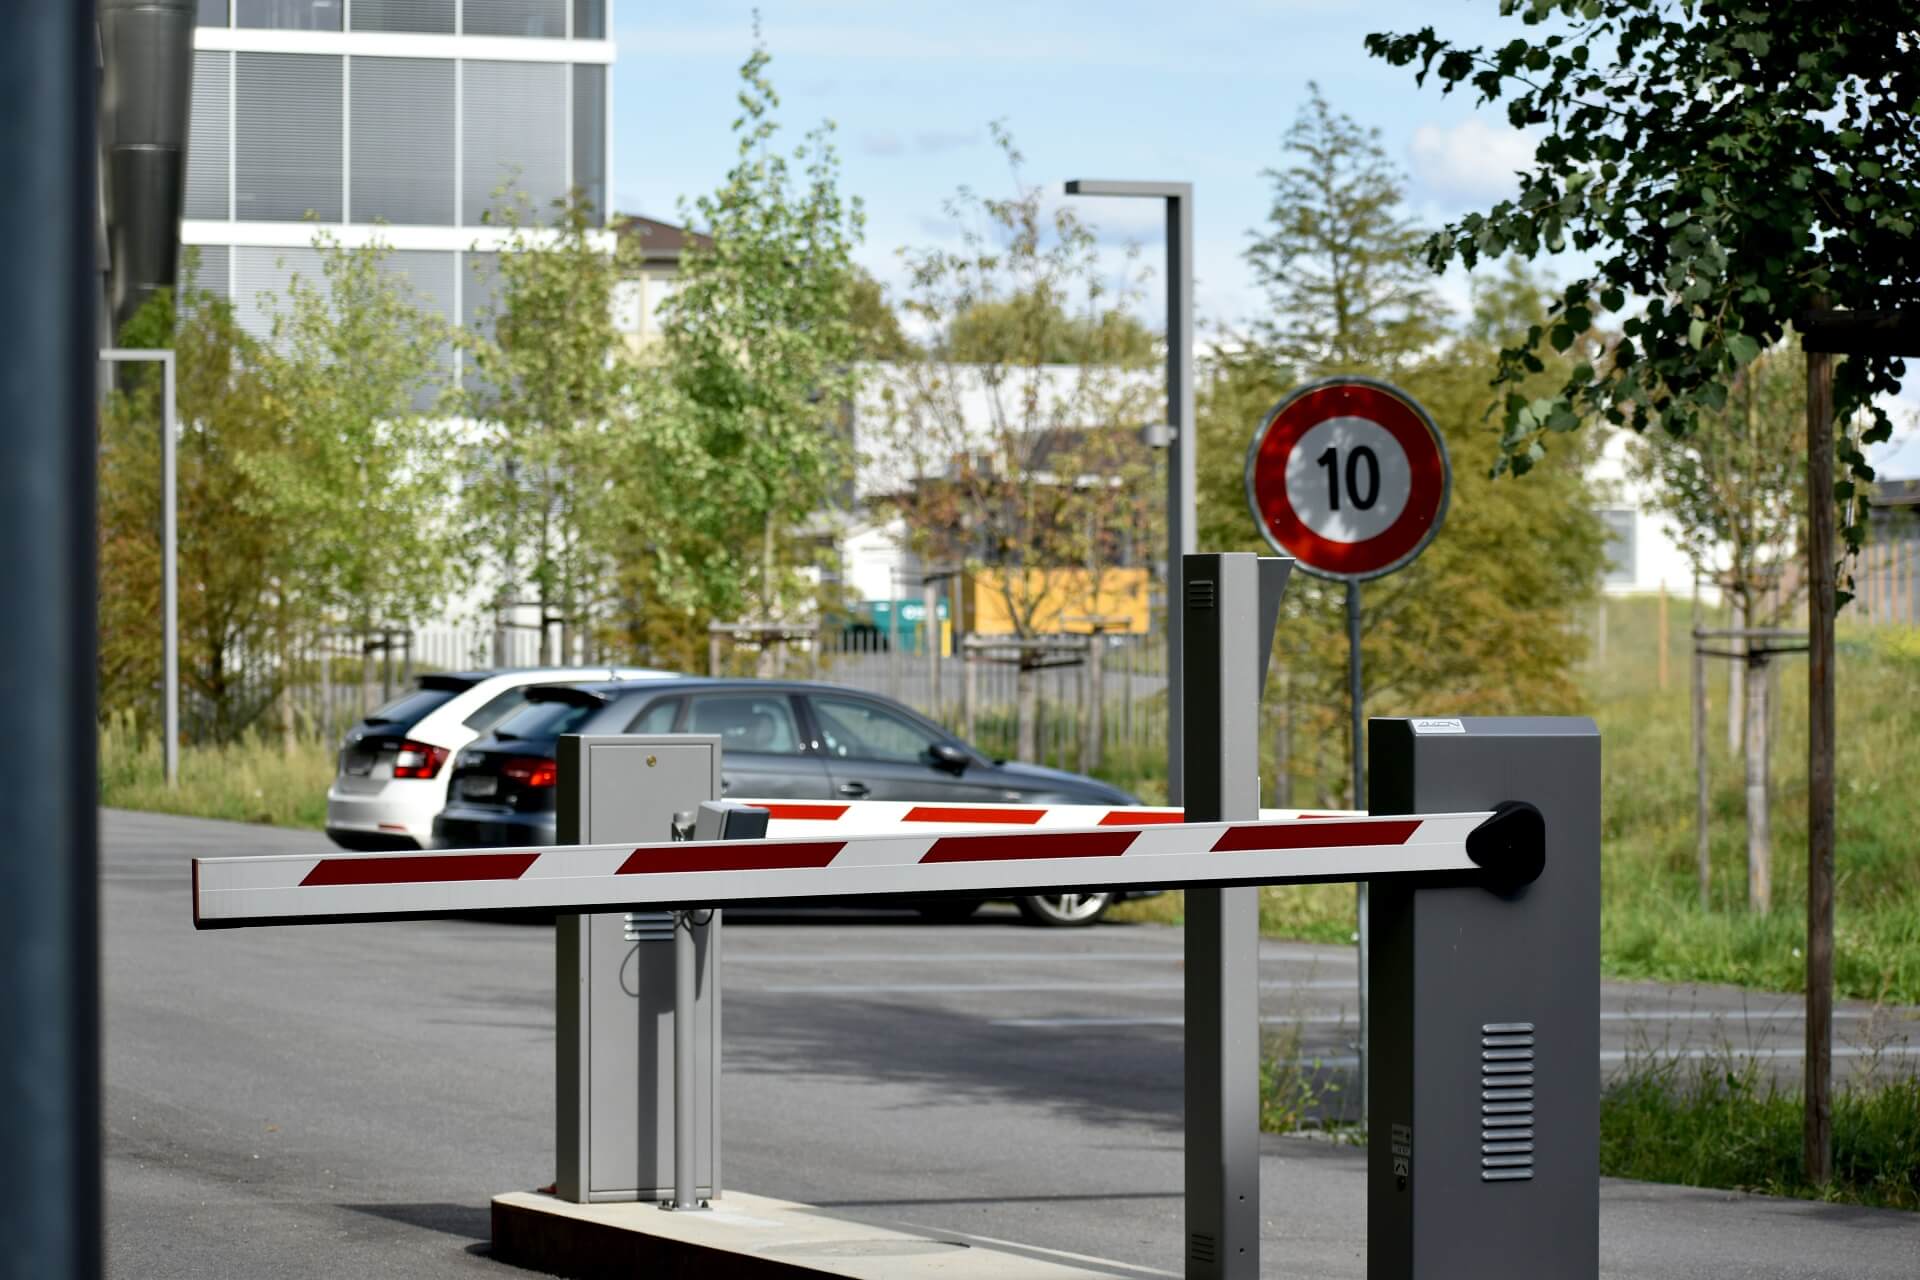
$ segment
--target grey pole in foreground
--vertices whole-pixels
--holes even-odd
[[[1185,1025],[1185,1259],[1187,1280],[1251,1280],[1259,1275],[1259,888],[1192,888],[1187,891],[1184,941]],[[1183,594],[1174,607],[1184,612],[1187,635],[1185,726],[1191,767],[1185,817],[1189,822],[1256,818],[1259,807],[1258,706],[1274,620],[1290,563],[1241,553],[1188,555],[1182,568]]]
[[[0,240],[10,248],[9,294],[0,316],[0,398],[9,415],[0,437],[0,542],[9,564],[6,618],[0,625],[0,666],[9,708],[35,730],[0,744],[0,764],[11,778],[32,778],[12,816],[13,853],[0,864],[0,1085],[0,1230],[11,1275],[88,1278],[101,1274],[101,1232],[95,681],[95,380],[101,283],[94,266],[100,226],[95,177],[96,41],[91,4],[0,5],[0,167],[9,175],[0,199]]]
[[[1346,580],[1346,601],[1349,651],[1350,738],[1352,757],[1352,808],[1367,809],[1363,706],[1364,696],[1360,584],[1355,578]],[[1356,1075],[1362,1129],[1368,1123],[1368,1099],[1367,1078],[1370,1041],[1368,1014],[1370,943],[1369,932],[1369,885],[1364,879],[1356,884],[1357,994],[1358,1047]]]
[[[101,360],[111,362],[158,361],[163,369],[162,460],[163,679],[163,754],[165,781],[169,788],[178,786],[179,722],[179,671],[177,553],[177,377],[175,352],[169,349],[108,349],[100,351]]]
[[[1167,572],[1168,804],[1178,805],[1184,802],[1183,755],[1183,648],[1181,589],[1182,558],[1196,550],[1196,441],[1190,434],[1194,420],[1192,268],[1193,184],[1181,182],[1081,180],[1066,182],[1067,195],[1162,198],[1166,203],[1167,313],[1167,424],[1170,429],[1167,514],[1168,536]]]

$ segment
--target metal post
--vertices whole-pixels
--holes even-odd
[[[937,616],[937,584],[931,577],[922,577],[923,628],[929,701],[925,710],[928,716],[938,719],[941,713],[939,654],[940,638]]]
[[[1189,1280],[1251,1280],[1259,1275],[1259,1095],[1258,888],[1191,889],[1186,893],[1185,960],[1185,1090],[1186,1274]],[[1183,567],[1184,596],[1173,605],[1187,615],[1185,742],[1190,744],[1186,816],[1189,822],[1252,818],[1258,814],[1258,717],[1245,711],[1258,703],[1261,680],[1257,557],[1243,553],[1188,556]]]
[[[674,1123],[674,1174],[672,1207],[677,1210],[706,1208],[697,1195],[696,1142],[695,1010],[697,993],[696,977],[698,964],[692,911],[675,911],[674,920],[675,999],[673,1021],[674,1076],[673,1089]]]
[[[0,391],[10,418],[0,434],[0,542],[9,552],[6,618],[0,624],[0,669],[8,674],[10,707],[34,732],[11,735],[0,751],[8,777],[32,779],[10,817],[19,852],[0,865],[0,965],[8,976],[0,997],[0,1111],[0,1234],[13,1275],[74,1277],[99,1276],[101,1239],[96,739],[95,398],[101,281],[93,260],[101,231],[95,170],[96,37],[93,4],[0,6],[0,161],[9,178],[0,199],[0,239],[10,251],[9,302],[0,315]]]
[[[1696,607],[1696,621],[1693,628],[1692,683],[1692,730],[1696,785],[1696,865],[1700,906],[1703,913],[1710,909],[1710,883],[1711,871],[1709,834],[1710,806],[1708,775],[1707,720],[1708,715],[1706,659],[1701,628],[1698,623]]]
[[[1359,582],[1349,579],[1346,584],[1346,603],[1349,649],[1350,740],[1352,757],[1352,807],[1367,809],[1363,708],[1364,704],[1361,640],[1361,607]],[[1364,1130],[1368,1121],[1368,1097],[1367,1078],[1370,1042],[1368,1014],[1370,945],[1368,881],[1360,881],[1356,886],[1357,983],[1357,1016],[1358,1034],[1356,1082],[1360,1108],[1360,1123]]]
[[[1164,198],[1166,213],[1167,358],[1166,365],[1167,424],[1170,429],[1167,510],[1167,589],[1168,802],[1177,806],[1183,802],[1183,693],[1184,649],[1181,584],[1182,560],[1197,549],[1196,482],[1197,438],[1193,438],[1194,390],[1191,352],[1193,340],[1193,186],[1183,182],[1072,180],[1064,186],[1068,195]]]
[[[108,348],[100,351],[100,358],[107,363],[157,361],[162,367],[162,535],[163,641],[163,756],[165,783],[170,789],[178,786],[179,720],[179,678],[177,544],[177,407],[176,357],[173,350],[161,348]]]

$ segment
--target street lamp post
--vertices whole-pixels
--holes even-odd
[[[1193,371],[1192,254],[1193,187],[1186,182],[1078,180],[1065,183],[1067,195],[1158,198],[1166,202],[1166,373],[1168,464],[1166,587],[1168,721],[1167,740],[1167,801],[1174,806],[1183,803],[1182,726],[1183,703],[1181,681],[1183,646],[1180,587],[1182,557],[1196,550],[1196,441],[1192,434],[1194,403]]]
[[[158,361],[163,369],[162,482],[163,669],[164,769],[166,786],[173,788],[178,786],[179,723],[176,450],[176,366],[174,350],[166,349],[140,349],[110,348],[101,350],[100,359],[108,363]]]

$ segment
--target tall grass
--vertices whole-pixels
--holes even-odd
[[[1701,909],[1696,881],[1690,691],[1690,622],[1685,599],[1670,602],[1667,689],[1659,688],[1657,601],[1643,598],[1607,602],[1605,660],[1580,673],[1588,706],[1603,734],[1603,966],[1611,976],[1676,981],[1722,982],[1792,992],[1804,986],[1807,760],[1806,659],[1781,657],[1772,759],[1773,905],[1765,914],[1747,909],[1744,763],[1726,748],[1727,663],[1709,663],[1710,906]],[[1838,668],[1838,875],[1835,972],[1840,995],[1898,1003],[1920,1003],[1920,686],[1920,630],[1841,626]],[[1262,928],[1270,934],[1313,941],[1346,941],[1353,935],[1353,892],[1348,886],[1297,886],[1262,890]],[[1185,908],[1179,894],[1116,908],[1116,918],[1179,921]]]
[[[1806,1179],[1802,1157],[1803,1100],[1798,1090],[1784,1088],[1750,1058],[1681,1059],[1653,1054],[1631,1060],[1602,1093],[1600,1162],[1603,1175],[1912,1210],[1920,1209],[1920,1076],[1883,1079],[1871,1071],[1837,1087],[1833,1100],[1835,1174],[1831,1183],[1816,1188]]]
[[[179,788],[166,787],[160,739],[138,733],[129,718],[116,717],[102,728],[99,740],[100,804],[107,806],[319,830],[324,824],[326,791],[336,766],[331,746],[311,741],[296,742],[290,754],[279,740],[250,735],[240,742],[223,746],[197,746],[181,750]]]

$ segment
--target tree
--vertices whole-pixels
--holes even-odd
[[[1315,88],[1287,138],[1290,166],[1279,176],[1273,216],[1247,254],[1275,300],[1278,321],[1215,348],[1212,378],[1199,404],[1201,528],[1210,545],[1262,548],[1247,512],[1243,483],[1246,443],[1266,412],[1299,380],[1347,373],[1389,377],[1429,409],[1455,460],[1455,490],[1446,528],[1415,564],[1367,588],[1362,647],[1369,709],[1431,714],[1573,707],[1578,701],[1568,673],[1579,651],[1570,611],[1594,590],[1602,540],[1578,455],[1560,460],[1539,493],[1503,493],[1485,484],[1495,442],[1480,426],[1491,399],[1485,388],[1503,336],[1530,323],[1543,307],[1540,287],[1520,274],[1480,284],[1472,316],[1450,332],[1443,308],[1414,281],[1399,178],[1373,138],[1331,108]],[[1313,788],[1318,805],[1335,804],[1352,772],[1346,709],[1345,587],[1302,575],[1290,583],[1277,670],[1282,727],[1276,749],[1285,804],[1294,781]],[[1499,548],[1504,537],[1540,551],[1524,564]],[[1305,759],[1291,747],[1302,736],[1314,746]]]
[[[1111,306],[1094,315],[1069,315],[1059,298],[1042,283],[1033,290],[1000,299],[981,299],[947,320],[945,346],[948,358],[957,363],[990,365],[1017,362],[1033,352],[1046,364],[1118,363],[1130,367],[1146,367],[1155,357],[1161,342],[1135,314]]]
[[[905,251],[911,284],[903,307],[931,334],[923,361],[901,367],[880,386],[872,438],[864,441],[868,482],[906,525],[909,547],[925,562],[991,571],[989,578],[1016,635],[1029,640],[1068,616],[1092,613],[1128,540],[1149,546],[1161,514],[1146,481],[1154,465],[1137,432],[1155,411],[1158,387],[1144,369],[1154,353],[1124,312],[1138,286],[1132,277],[1114,294],[1098,259],[1094,232],[1067,207],[1048,210],[1040,190],[1020,182],[1021,157],[1005,129],[995,123],[993,133],[1013,172],[1014,194],[994,199],[963,188],[945,206],[961,229],[959,247]],[[1037,756],[1038,688],[1034,675],[1044,655],[1023,649],[1018,680],[1016,753],[1027,760]]]
[[[388,268],[389,250],[380,244],[343,248],[323,233],[315,238],[322,269],[318,279],[295,275],[274,309],[270,359],[262,364],[265,393],[282,411],[278,447],[249,459],[247,466],[270,496],[271,507],[301,535],[293,545],[299,560],[285,567],[281,606],[310,624],[347,627],[362,635],[430,618],[451,591],[458,559],[452,554],[450,489],[455,474],[445,447],[444,415],[435,411],[448,388],[448,328],[420,309],[410,288]]]
[[[1649,485],[1656,506],[1670,517],[1697,576],[1717,578],[1732,602],[1734,617],[1750,628],[1781,628],[1791,619],[1804,595],[1805,577],[1797,571],[1805,542],[1805,362],[1794,347],[1784,344],[1761,355],[1735,375],[1726,407],[1702,418],[1701,429],[1685,437],[1651,434],[1633,456],[1634,472]],[[1770,769],[1769,714],[1770,683],[1766,667],[1750,660],[1740,664],[1745,712],[1740,732],[1746,763],[1749,907],[1763,914],[1771,907],[1771,841],[1767,787]]]
[[[1542,32],[1490,49],[1450,44],[1432,30],[1368,36],[1368,51],[1398,66],[1418,62],[1417,83],[1437,68],[1445,90],[1470,82],[1484,103],[1504,100],[1513,126],[1547,129],[1517,196],[1442,229],[1426,245],[1432,267],[1513,251],[1527,257],[1566,245],[1601,256],[1596,272],[1567,284],[1550,319],[1502,352],[1499,379],[1505,385],[1503,461],[1520,471],[1543,455],[1547,434],[1575,430],[1586,412],[1684,437],[1726,404],[1730,380],[1801,321],[1804,333],[1830,328],[1829,307],[1877,323],[1905,315],[1835,369],[1827,353],[1844,348],[1823,339],[1808,372],[1810,665],[1807,1081],[1804,1155],[1808,1180],[1823,1185],[1832,1175],[1830,1072],[1835,841],[1833,612],[1849,598],[1836,584],[1835,505],[1849,552],[1859,549],[1866,529],[1857,483],[1873,478],[1860,445],[1888,439],[1893,425],[1874,397],[1896,394],[1905,365],[1895,352],[1920,353],[1920,255],[1913,246],[1920,205],[1920,83],[1916,84],[1913,17],[1906,6],[1833,6],[1801,0],[1754,6],[1710,0],[1680,5],[1658,0],[1503,0],[1503,10]],[[1580,352],[1549,394],[1529,397],[1517,384],[1543,369],[1542,349],[1569,352]],[[1591,341],[1596,304],[1616,313],[1640,299],[1617,344]],[[1831,429],[1858,416],[1869,423],[1857,436]],[[1850,470],[1834,479],[1834,456]]]
[[[1444,92],[1470,84],[1481,103],[1504,102],[1514,127],[1547,130],[1516,196],[1450,224],[1427,239],[1424,254],[1434,270],[1511,253],[1527,258],[1568,247],[1600,257],[1595,271],[1566,284],[1546,321],[1501,353],[1504,464],[1522,472],[1543,454],[1548,436],[1573,430],[1591,417],[1684,437],[1725,410],[1732,380],[1808,311],[1827,308],[1885,309],[1920,304],[1920,255],[1913,238],[1920,213],[1920,101],[1912,15],[1900,6],[1834,7],[1802,0],[1755,6],[1707,0],[1683,6],[1652,0],[1504,0],[1502,9],[1538,31],[1494,49],[1451,44],[1429,27],[1413,34],[1371,34],[1367,49],[1396,66],[1418,64],[1417,83],[1437,71]],[[1837,418],[1868,417],[1860,444],[1887,439],[1892,423],[1873,399],[1897,393],[1903,367],[1896,357],[1871,354],[1846,361],[1833,383]],[[1529,398],[1513,385],[1542,373],[1547,350],[1575,355],[1549,393]],[[1834,495],[1854,513],[1855,482],[1873,478],[1856,442],[1843,439],[1839,458],[1853,470]],[[1600,310],[1622,313],[1619,342],[1595,342]],[[1850,515],[1847,542],[1858,547],[1865,524]]]
[[[1254,333],[1267,358],[1298,372],[1356,372],[1386,376],[1419,357],[1423,347],[1439,335],[1441,308],[1414,253],[1422,237],[1404,218],[1401,179],[1380,145],[1378,130],[1362,130],[1350,117],[1333,111],[1317,85],[1309,82],[1309,97],[1286,136],[1287,166],[1264,171],[1274,188],[1266,231],[1254,233],[1246,257],[1268,295],[1275,318],[1258,323]]]
[[[683,536],[677,547],[658,547],[661,589],[678,605],[736,617],[748,604],[765,621],[793,615],[815,590],[799,570],[816,562],[817,542],[791,536],[827,504],[844,479],[851,459],[837,420],[857,393],[864,332],[855,324],[856,278],[850,255],[864,224],[859,201],[842,195],[831,123],[819,125],[788,155],[776,150],[778,96],[766,72],[770,55],[758,46],[741,68],[736,162],[716,192],[698,198],[683,215],[710,234],[713,244],[682,257],[680,285],[664,307],[661,401],[655,415],[656,460],[672,467],[659,478],[698,500],[677,506]],[[757,545],[754,559],[738,552]]]
[[[575,639],[589,623],[600,598],[609,558],[607,524],[622,517],[613,496],[613,466],[633,450],[632,373],[626,346],[613,325],[612,292],[622,267],[599,245],[590,210],[576,197],[556,203],[552,226],[537,226],[522,199],[507,199],[488,216],[508,232],[489,279],[477,272],[472,286],[491,298],[460,339],[473,367],[461,398],[473,427],[462,503],[472,540],[485,550],[500,580],[502,604],[529,594],[540,613],[543,663],[572,660]],[[556,652],[549,629],[557,622],[561,628]]]
[[[231,741],[257,722],[276,700],[285,668],[279,660],[294,621],[272,606],[298,558],[298,529],[282,517],[255,464],[281,447],[286,416],[268,392],[262,369],[272,357],[238,326],[229,303],[196,287],[190,253],[177,312],[172,290],[156,291],[120,334],[124,345],[175,350],[179,428],[177,475],[180,652],[184,732],[213,741]],[[128,714],[157,728],[160,669],[160,378],[156,369],[135,367],[122,390],[110,397],[100,419],[100,704],[103,714]]]
[[[850,287],[850,319],[858,337],[856,357],[866,361],[896,363],[919,358],[920,350],[904,332],[897,312],[888,299],[885,287],[864,270],[855,266]]]

